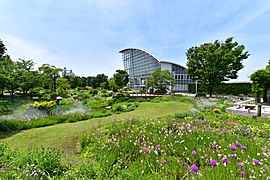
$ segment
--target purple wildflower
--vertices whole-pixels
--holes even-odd
[[[246,176],[246,172],[245,171],[241,171],[241,175],[244,176]]]
[[[166,164],[168,162],[165,160],[163,160],[163,164]]]
[[[192,151],[192,155],[194,156],[198,153],[196,151]]]
[[[267,156],[267,153],[266,152],[262,152],[263,157],[264,156]]]
[[[160,144],[156,145],[156,149],[160,149],[160,145],[158,145]]]
[[[236,154],[232,154],[231,157],[234,159],[236,159],[237,155]]]
[[[215,150],[216,149],[218,148],[216,144],[212,144],[214,145],[212,146]]]
[[[260,161],[256,159],[253,161],[254,165],[260,165]]]
[[[210,165],[213,167],[217,166],[217,164],[216,160],[212,159],[210,159]]]
[[[228,160],[225,156],[223,159],[222,157],[222,163],[224,164],[228,164],[229,161]]]
[[[197,167],[194,163],[190,168],[192,172],[198,172],[199,171],[199,167]]]
[[[238,167],[242,168],[244,165],[244,163],[240,162],[238,162],[237,166],[238,164]]]
[[[236,149],[236,146],[232,145],[231,147],[230,145],[230,149],[233,151],[237,150]]]
[[[238,141],[236,144],[237,147],[241,147],[241,145]]]
[[[242,151],[243,150],[246,150],[248,148],[245,146],[241,146]]]

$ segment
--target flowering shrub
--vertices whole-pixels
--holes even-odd
[[[127,179],[135,177],[139,179],[159,178],[164,179],[178,178],[179,179],[188,176],[198,179],[214,179],[222,177],[232,179],[238,179],[242,177],[266,179],[270,177],[270,149],[269,142],[261,141],[252,141],[242,136],[232,133],[230,129],[223,129],[212,127],[205,121],[195,121],[187,122],[183,119],[178,120],[164,121],[158,119],[151,121],[140,121],[116,122],[104,129],[99,130],[92,134],[84,136],[81,140],[80,147],[82,154],[86,157],[93,159],[91,163],[91,174],[95,174],[94,178],[112,178]],[[222,125],[226,126],[226,122]]]
[[[40,109],[47,110],[51,108],[56,105],[56,102],[53,100],[49,101],[40,101],[42,102],[35,101],[33,105],[33,107]]]

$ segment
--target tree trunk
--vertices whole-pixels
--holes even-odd
[[[209,95],[211,98],[213,94],[214,84],[210,83],[212,84],[209,83]]]
[[[10,95],[11,95],[11,99],[13,102],[14,98],[14,90],[11,90]]]
[[[1,86],[1,95],[0,96],[3,97],[4,97],[4,86]]]
[[[267,100],[267,90],[266,87],[263,91],[263,102],[265,102],[266,104]]]
[[[256,104],[260,103],[260,94],[257,90],[256,95],[256,101],[255,99],[256,103]]]

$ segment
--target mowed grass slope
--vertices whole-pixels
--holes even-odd
[[[98,118],[72,123],[67,123],[41,128],[32,129],[23,131],[1,140],[1,142],[6,142],[10,147],[15,148],[24,149],[28,149],[40,147],[53,148],[59,150],[63,152],[66,160],[69,161],[69,156],[72,160],[75,157],[70,157],[77,153],[77,144],[79,139],[83,134],[87,132],[103,125],[111,122],[116,121],[126,120],[130,118],[136,118],[140,120],[165,116],[172,115],[177,112],[181,112],[186,111],[191,107],[191,103],[185,102],[180,102],[170,101],[168,102],[154,103],[146,102],[140,103],[138,108],[134,111],[120,114],[114,114],[108,117]]]

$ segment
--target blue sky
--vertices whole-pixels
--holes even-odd
[[[270,0],[189,0],[81,0],[0,0],[0,38],[8,49],[7,53],[15,60],[19,58],[35,60],[37,67],[44,63],[54,64],[58,67],[66,67],[73,70],[77,75],[89,76],[104,73],[110,76],[118,69],[123,69],[121,54],[117,53],[123,48],[132,47],[146,50],[161,60],[171,61],[183,65],[187,64],[185,53],[188,48],[207,42],[211,42],[217,39],[224,40],[232,35],[238,43],[244,44],[251,55],[244,63],[245,67],[239,73],[238,81],[246,81],[253,71],[264,67],[270,58]]]

